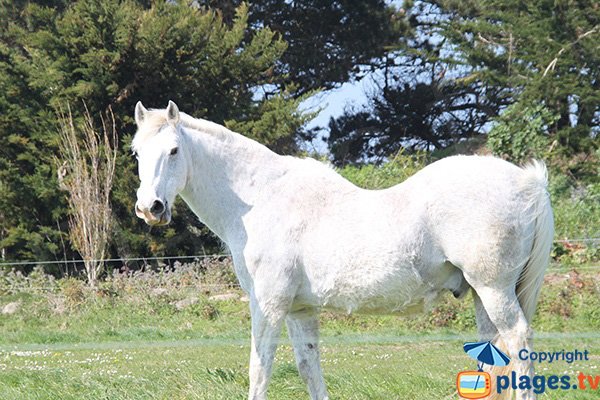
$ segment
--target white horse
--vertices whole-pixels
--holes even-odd
[[[523,169],[494,157],[456,156],[433,163],[399,185],[383,190],[361,190],[319,161],[277,155],[264,146],[216,124],[181,113],[172,101],[165,110],[148,110],[138,102],[134,117],[139,128],[131,145],[139,160],[140,187],[137,192],[136,214],[150,225],[169,224],[174,198],[179,194],[194,212],[230,249],[239,283],[250,299],[252,326],[249,399],[265,399],[282,322],[286,321],[301,377],[305,381],[312,399],[328,399],[320,364],[317,315],[322,307],[348,312],[389,313],[411,312],[425,308],[447,289],[458,298],[473,288],[479,334],[484,339],[500,338],[506,346],[517,374],[532,375],[532,364],[517,359],[518,350],[530,347],[530,324],[548,261],[553,234],[553,216],[547,192],[546,167],[538,161]],[[535,398],[531,390],[518,393],[520,399]]]

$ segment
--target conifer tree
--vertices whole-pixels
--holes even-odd
[[[545,119],[543,138],[523,138],[523,132],[513,131],[523,124],[503,124],[501,131],[504,139],[494,143],[514,143],[513,137],[525,146],[532,144],[536,149],[499,149],[499,154],[544,154],[560,164],[568,164],[570,174],[598,174],[593,164],[585,161],[598,149],[600,124],[600,57],[597,46],[600,35],[600,5],[595,1],[513,0],[433,0],[403,3],[412,29],[397,44],[379,66],[384,75],[365,109],[349,111],[331,122],[328,142],[336,163],[382,160],[400,148],[439,149],[476,136],[485,136],[500,114],[510,106],[510,115],[530,116],[533,110],[544,110]],[[541,152],[538,145],[546,142],[546,151]],[[507,118],[499,118],[500,125]]]
[[[73,2],[50,1],[0,2],[0,233],[0,249],[5,260],[16,259],[42,260],[78,257],[67,240],[68,219],[64,193],[59,190],[53,158],[57,151],[57,109],[69,103],[76,119],[81,117],[84,102],[92,116],[98,117],[110,107],[114,112],[121,149],[126,149],[135,130],[132,116],[135,103],[139,100],[151,107],[164,107],[170,99],[176,101],[181,109],[193,115],[228,124],[270,146],[284,145],[290,151],[294,150],[294,137],[307,117],[296,109],[302,98],[293,97],[285,89],[284,76],[277,72],[276,66],[287,47],[281,36],[267,27],[248,28],[248,6],[238,6],[230,23],[223,21],[220,13],[192,2],[92,0],[81,0]],[[133,213],[137,178],[134,161],[125,150],[119,154],[112,198],[115,223],[112,256],[187,255],[218,250],[218,243],[201,228],[186,207],[176,207],[174,224],[166,229],[150,231]],[[282,89],[275,97],[262,96],[261,87],[274,84]]]

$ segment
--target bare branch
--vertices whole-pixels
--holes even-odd
[[[584,33],[579,35],[576,40],[562,47],[558,52],[556,56],[548,65],[545,69],[542,76],[545,77],[549,71],[554,71],[555,67],[560,56],[569,48],[573,46],[586,37],[597,32],[600,26],[600,25],[596,25],[595,27],[588,31]]]
[[[95,130],[92,117],[86,107],[81,124],[75,124],[70,107],[67,107],[67,113],[60,112],[60,154],[57,160],[60,187],[68,192],[68,201],[71,213],[69,234],[71,241],[83,259],[89,284],[95,287],[103,268],[103,261],[110,236],[112,220],[110,198],[116,163],[117,149],[117,137],[114,116],[109,108],[106,118],[102,117],[102,133]]]

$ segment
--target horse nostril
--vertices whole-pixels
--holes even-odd
[[[159,200],[155,200],[152,205],[150,209],[150,212],[153,214],[162,214],[164,211],[164,204]]]

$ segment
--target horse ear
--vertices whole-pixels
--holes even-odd
[[[169,124],[176,125],[179,121],[179,110],[177,106],[173,101],[169,101],[166,111],[167,113],[167,121]]]
[[[136,123],[139,127],[145,118],[145,114],[147,113],[147,110],[140,101],[138,101],[135,107],[135,112],[134,114]]]

